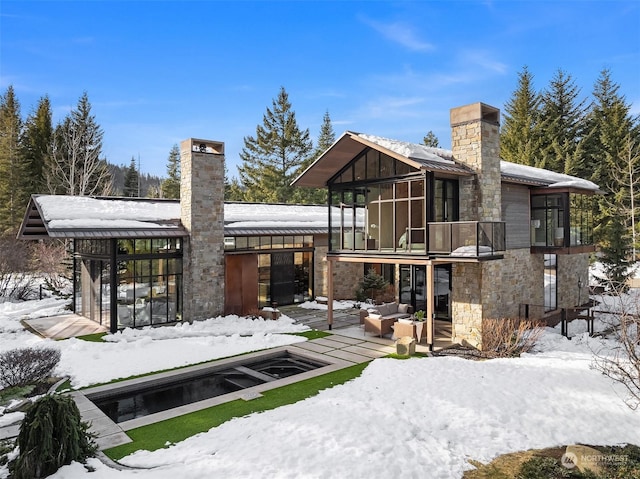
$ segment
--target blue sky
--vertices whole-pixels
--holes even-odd
[[[558,68],[570,73],[587,98],[602,68],[608,68],[635,113],[640,115],[640,2],[630,1],[397,1],[233,1],[3,1],[0,5],[0,87],[3,93],[12,84],[21,103],[23,116],[36,107],[39,97],[48,93],[54,109],[54,123],[62,119],[86,90],[97,120],[104,130],[104,154],[111,163],[128,165],[132,156],[141,158],[141,171],[165,176],[167,156],[172,145],[191,137],[224,141],[229,174],[235,175],[244,136],[253,135],[282,85],[287,91],[300,128],[309,128],[313,139],[317,137],[325,111],[329,111],[337,136],[347,129],[417,143],[432,129],[446,148],[450,147],[449,108],[480,101],[502,109],[517,85],[517,74],[526,64],[533,74],[536,90],[545,89]]]

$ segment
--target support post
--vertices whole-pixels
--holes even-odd
[[[434,303],[434,265],[429,261],[426,266],[426,309],[427,331],[427,344],[430,351],[433,351],[434,339],[434,326],[435,322]]]
[[[333,320],[333,260],[327,259],[328,266],[327,271],[328,279],[328,296],[327,294],[328,302],[327,316],[328,326],[328,330],[332,330]]]

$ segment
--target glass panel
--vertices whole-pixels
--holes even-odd
[[[424,188],[424,182],[423,180],[419,180],[417,181],[411,181],[411,195],[412,197],[423,198],[425,197]]]
[[[393,185],[391,184],[385,184],[380,186],[381,195],[381,199],[384,200],[389,200],[393,199]]]
[[[248,246],[248,238],[246,237],[235,237],[235,248],[238,249],[246,249]]]
[[[224,249],[227,250],[234,250],[236,246],[235,243],[235,238],[233,237],[224,237]]]
[[[381,213],[380,218],[380,248],[384,250],[393,250],[395,246],[394,219],[393,216],[394,213],[393,202],[385,202],[380,204],[380,209]]]
[[[374,250],[378,249],[380,244],[379,239],[380,230],[379,225],[380,225],[379,212],[379,203],[371,203],[368,207],[366,213],[367,217],[366,221],[367,227],[367,241],[366,248],[369,250]]]
[[[247,237],[247,249],[259,249],[260,243],[260,238],[258,237]]]
[[[379,177],[379,152],[375,150],[368,150],[366,154],[367,172],[367,179],[373,179]]]
[[[136,239],[135,242],[135,253],[138,254],[146,254],[151,252],[151,240],[149,239]]]
[[[280,236],[274,236],[271,238],[272,244],[272,248],[275,249],[283,248],[284,246],[284,237]]]
[[[368,189],[367,198],[367,202],[375,201],[379,201],[380,190],[379,186],[370,186]]]
[[[395,186],[396,189],[395,196],[396,199],[403,199],[408,198],[408,190],[409,186],[408,182],[403,182],[401,183],[397,183]]]
[[[406,163],[399,161],[396,160],[396,175],[403,175],[411,173],[414,169]]]
[[[167,239],[165,238],[162,238],[158,239],[152,239],[152,252],[154,253],[163,252],[167,250]]]
[[[410,239],[409,230],[409,201],[395,201],[395,226],[396,246],[399,251],[407,251],[409,248]]]
[[[295,245],[293,236],[284,236],[283,239],[283,246],[286,248],[293,248]]]
[[[394,168],[395,163],[395,159],[392,158],[386,155],[381,153],[380,156],[380,178],[386,178],[391,177],[395,175]]]
[[[271,254],[260,254],[258,257],[258,302],[260,307],[270,306],[271,302],[270,289],[270,278]]]
[[[557,307],[557,255],[553,254],[544,254],[544,307],[545,311],[555,310]]]
[[[354,163],[354,177],[355,181],[360,181],[366,179],[366,158],[363,156],[359,157]]]
[[[263,236],[265,237],[260,237],[260,248],[263,249],[271,249],[271,237],[269,236]]]
[[[341,181],[344,183],[353,182],[353,171],[352,166],[348,166],[346,170],[342,173],[341,177]]]

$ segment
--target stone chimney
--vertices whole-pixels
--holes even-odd
[[[181,142],[181,182],[180,199],[182,224],[189,233],[188,241],[185,241],[183,255],[183,319],[190,322],[214,317],[223,313],[225,296],[224,285],[224,143],[215,141],[195,139],[191,138]]]
[[[500,112],[497,108],[481,103],[476,103],[451,109],[450,114],[450,122],[452,130],[452,152],[455,160],[468,166],[477,173],[477,177],[473,179],[460,181],[460,219],[471,221],[501,221],[501,187],[499,126]]]

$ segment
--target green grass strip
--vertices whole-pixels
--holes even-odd
[[[108,334],[103,332],[104,333],[97,333],[80,336],[78,336],[75,338],[82,340],[90,342],[103,342],[102,338]]]
[[[231,419],[248,415],[257,412],[265,411],[297,402],[315,395],[320,391],[346,382],[359,376],[368,363],[363,363],[285,386],[264,392],[262,397],[248,401],[237,400],[156,423],[127,431],[133,442],[103,451],[114,460],[120,459],[138,450],[144,449],[151,451],[166,447],[166,443],[177,443],[198,433],[207,431]]]
[[[328,333],[324,331],[316,330],[311,330],[309,331],[300,332],[294,333],[287,333],[287,334],[304,337],[310,340],[322,338],[333,335],[330,333]]]

